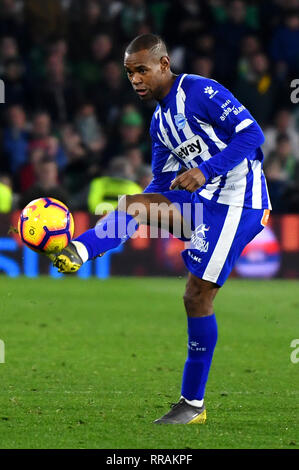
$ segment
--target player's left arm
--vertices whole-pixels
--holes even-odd
[[[201,110],[200,119],[203,115],[205,121],[213,126],[216,131],[220,128],[226,133],[230,140],[226,147],[208,160],[201,163],[198,168],[194,168],[175,178],[169,189],[173,189],[177,186],[192,192],[199,188],[207,182],[219,175],[224,175],[243,161],[245,157],[249,158],[252,153],[264,143],[264,135],[260,127],[248,110],[225,88],[217,82],[209,80],[210,85],[216,93],[211,99],[209,94],[205,94],[203,89],[195,89],[192,91],[195,95],[199,110]],[[197,98],[200,93],[200,100]]]

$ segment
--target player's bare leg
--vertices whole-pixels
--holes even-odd
[[[172,202],[163,195],[158,193],[149,193],[145,194],[139,194],[131,196],[126,196],[120,199],[118,209],[127,213],[134,217],[137,222],[141,225],[155,226],[162,229],[167,230],[174,235],[178,235],[175,233],[177,229],[180,235],[184,234],[186,238],[190,238],[191,234],[191,228],[188,222],[183,217],[180,211],[174,206]],[[139,212],[138,208],[139,205],[145,209],[140,211]]]
[[[73,273],[77,271],[85,261],[96,256],[100,256],[110,249],[114,248],[127,239],[136,231],[139,225],[149,225],[168,230],[176,236],[178,232],[187,238],[191,236],[191,229],[188,222],[184,220],[179,210],[163,195],[156,193],[148,193],[121,197],[117,210],[102,219],[96,228],[84,233],[72,242],[54,258],[53,263],[62,273]],[[115,227],[116,221],[114,217],[116,214],[124,227],[131,225],[131,232],[130,236],[117,237],[116,235],[110,238],[100,238],[99,233],[102,225],[109,223]],[[118,233],[117,226],[113,233]],[[154,218],[153,215],[153,209],[159,209],[154,211]]]
[[[199,278],[195,276],[189,272],[184,297],[184,303],[186,311],[188,317],[202,317],[212,315],[214,312],[213,302],[215,297],[219,290],[219,286],[209,281],[204,280]]]

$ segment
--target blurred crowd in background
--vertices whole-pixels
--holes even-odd
[[[107,201],[116,206],[118,195],[140,193],[151,180],[151,144],[148,130],[155,102],[141,103],[133,91],[123,69],[123,55],[126,45],[137,35],[150,32],[160,34],[168,45],[174,73],[193,73],[215,79],[230,89],[249,110],[263,128],[266,138],[263,148],[265,156],[265,169],[274,213],[299,213],[299,107],[291,101],[291,81],[299,77],[299,0],[176,0],[0,0],[0,78],[5,82],[5,104],[0,104],[0,212],[7,212],[13,208],[22,208],[35,197],[52,196],[63,201],[73,210],[88,210],[93,213],[100,202]]]

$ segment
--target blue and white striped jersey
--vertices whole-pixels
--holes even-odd
[[[257,209],[271,209],[265,177],[262,169],[263,155],[261,148],[264,138],[262,131],[255,120],[246,108],[224,87],[217,82],[197,75],[181,74],[176,79],[169,93],[157,106],[152,118],[150,130],[152,141],[152,169],[154,178],[144,192],[166,192],[181,166],[188,169],[196,167],[200,168],[206,177],[206,184],[196,191],[203,197],[219,203]]]

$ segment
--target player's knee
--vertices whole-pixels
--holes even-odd
[[[193,293],[185,293],[183,298],[186,311],[187,315],[193,317],[210,315],[213,314],[213,302],[210,297],[206,296],[203,292]]]
[[[199,302],[199,298],[200,294],[196,294],[189,291],[186,291],[183,297],[185,307],[187,314],[191,311],[194,311]]]
[[[187,284],[185,293],[183,297],[186,312],[188,316],[204,316],[213,314],[213,300],[215,293],[208,289],[200,281],[196,282],[189,281]]]
[[[186,287],[186,290],[183,297],[185,307],[187,312],[190,310],[193,310],[195,306],[199,303],[199,299],[201,294],[201,290],[198,286],[192,285],[191,286],[189,282]]]

